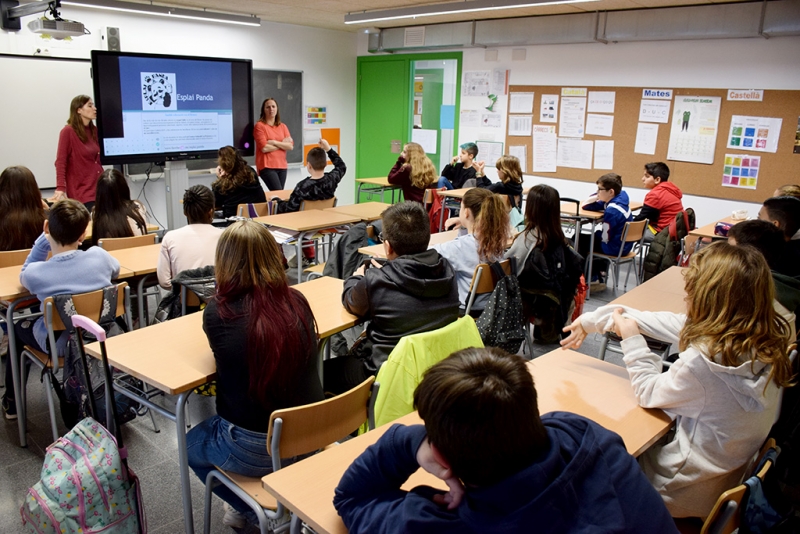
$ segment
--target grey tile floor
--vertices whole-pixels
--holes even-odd
[[[140,477],[150,534],[168,534],[184,532],[177,458],[177,441],[174,423],[161,416],[155,415],[161,432],[155,433],[149,416],[139,417],[123,426],[123,436],[130,455],[129,464]],[[19,508],[28,488],[38,480],[46,447],[51,443],[48,412],[44,389],[37,376],[31,376],[28,385],[29,412],[27,448],[19,448],[17,422],[1,420],[0,425],[0,534],[17,534],[20,530]],[[189,403],[189,421],[198,422],[214,413],[213,398],[193,396]],[[203,532],[203,485],[193,477],[191,481],[195,532]],[[229,533],[234,532],[221,524],[223,513],[221,501],[214,496],[211,526],[211,533]],[[615,298],[612,288],[595,294],[585,304],[584,311],[590,311],[606,304]],[[600,345],[600,336],[589,336],[579,351],[597,357]],[[535,355],[538,356],[559,348],[555,345],[535,345]],[[607,361],[622,365],[620,357],[610,353]],[[174,406],[174,399],[167,397],[161,401],[166,406]],[[628,289],[636,286],[635,277],[631,276]],[[62,425],[60,431],[67,432]]]

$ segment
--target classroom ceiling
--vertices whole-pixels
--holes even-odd
[[[439,0],[222,0],[168,0],[162,3],[181,7],[199,8],[230,13],[255,15],[267,21],[356,32],[371,27],[383,28],[415,25],[413,19],[404,19],[374,23],[344,25],[344,15],[350,13],[446,3]],[[508,9],[492,12],[468,13],[426,17],[419,19],[416,25],[422,25],[449,22],[470,21],[476,19],[505,18],[620,10],[627,10],[738,2],[747,0],[597,0],[583,3],[548,5],[515,9]]]

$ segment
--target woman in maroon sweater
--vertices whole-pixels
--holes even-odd
[[[72,198],[84,203],[90,211],[94,203],[98,178],[103,171],[100,161],[100,151],[96,128],[92,121],[96,118],[97,111],[91,97],[84,95],[74,97],[70,106],[70,115],[66,126],[60,131],[57,156],[55,164],[57,185],[55,195],[49,200],[56,201],[66,198]]]
[[[422,203],[425,189],[435,185],[437,180],[436,170],[432,162],[426,155],[421,145],[412,142],[407,144],[388,176],[388,183],[402,186],[405,201],[410,200]]]

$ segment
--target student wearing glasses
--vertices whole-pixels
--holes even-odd
[[[621,241],[625,223],[632,220],[632,215],[629,205],[629,198],[626,192],[622,191],[622,179],[618,174],[609,173],[600,177],[597,181],[597,192],[594,201],[584,204],[583,209],[591,211],[603,211],[603,228],[595,233],[594,250],[590,252],[590,236],[581,235],[579,242],[579,253],[585,257],[591,252],[595,252],[613,256],[617,256],[622,245]],[[592,282],[599,285],[604,284],[609,260],[601,259],[593,260]],[[632,247],[632,243],[624,245],[623,254],[627,254]],[[600,290],[605,288],[596,288]]]

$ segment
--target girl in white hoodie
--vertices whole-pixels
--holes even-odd
[[[750,462],[766,438],[776,416],[780,387],[788,386],[792,377],[787,353],[789,326],[773,309],[774,288],[767,262],[756,249],[718,242],[695,254],[685,274],[687,313],[643,312],[622,306],[608,305],[583,315],[564,330],[570,334],[561,344],[566,348],[578,348],[588,333],[613,331],[623,339],[621,345],[634,392],[641,406],[647,408],[661,408],[675,419],[675,430],[640,456],[640,463],[646,475],[662,496],[673,517],[707,517],[720,494],[738,484]],[[663,374],[661,358],[649,350],[642,334],[678,345],[681,351],[678,360]]]

